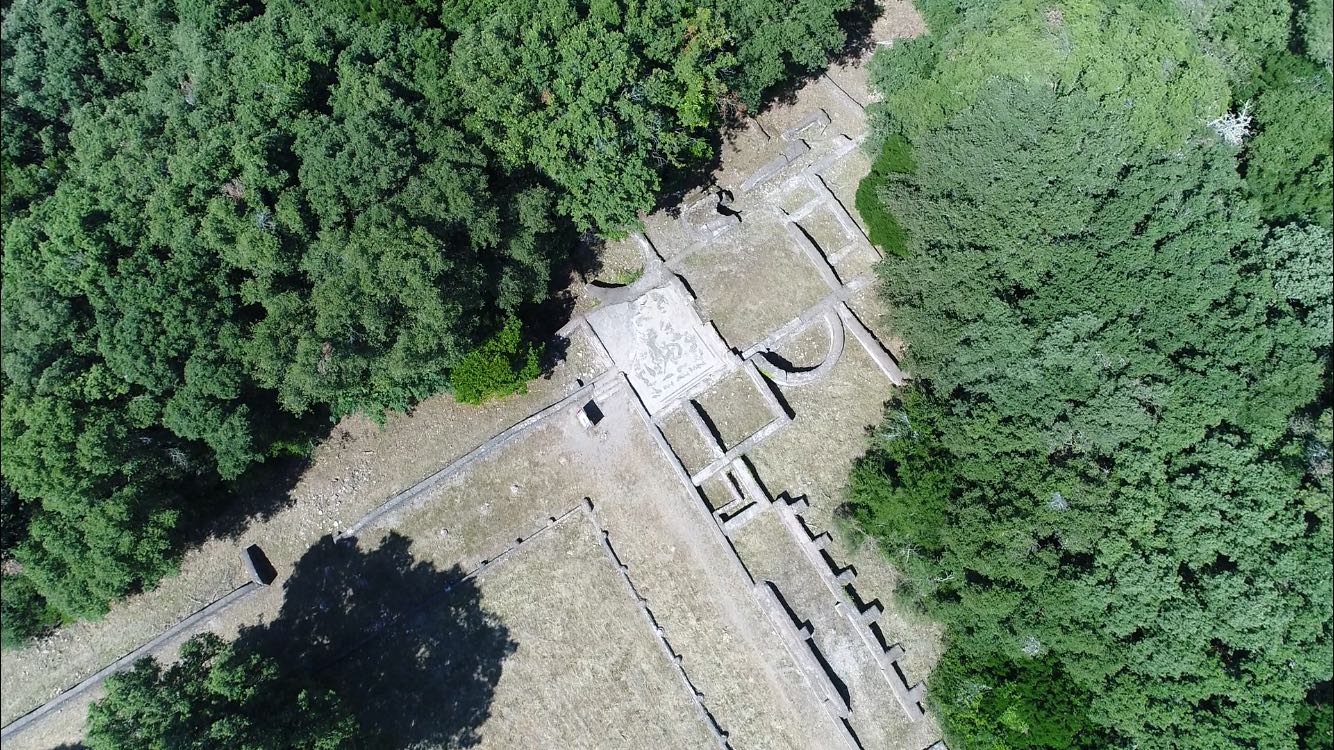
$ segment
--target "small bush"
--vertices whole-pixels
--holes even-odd
[[[479,404],[491,398],[526,392],[526,383],[539,375],[540,346],[531,346],[522,340],[520,322],[512,316],[498,333],[464,358],[451,374],[451,384],[458,402],[472,404]]]
[[[872,166],[870,173],[860,183],[856,192],[855,205],[867,226],[870,241],[890,254],[902,256],[907,253],[907,235],[880,197],[880,188],[895,174],[908,174],[916,169],[911,153],[911,146],[905,138],[896,134],[888,139]]]
[[[48,604],[28,578],[21,575],[4,575],[0,585],[0,648],[11,650],[22,646],[29,640],[59,625],[62,620],[59,612]]]

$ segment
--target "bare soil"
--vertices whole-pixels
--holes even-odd
[[[607,241],[597,251],[598,269],[592,280],[609,285],[623,285],[632,283],[644,269],[644,259],[638,243],[632,238]]]
[[[781,341],[774,349],[775,353],[796,368],[813,368],[821,364],[828,356],[831,342],[826,327],[822,321],[817,320],[811,325]]]
[[[848,301],[848,306],[895,358],[903,364],[902,360],[906,351],[906,343],[898,333],[891,329],[886,318],[886,307],[879,293],[879,281],[860,291]]]
[[[482,748],[590,747],[705,748],[713,742],[701,720],[695,718],[693,699],[663,652],[608,557],[589,518],[579,512],[477,579],[481,605],[514,648],[505,658],[476,746]],[[468,676],[446,675],[425,685],[425,689],[439,691],[433,699],[446,706],[454,699],[449,688]],[[391,739],[417,717],[394,716],[385,735]]]
[[[806,180],[793,180],[776,191],[775,199],[777,207],[786,213],[791,214],[818,197],[814,188],[809,185]]]
[[[708,438],[700,433],[687,416],[685,409],[694,408],[686,404],[667,417],[662,424],[662,430],[671,448],[681,460],[687,472],[693,474],[707,467],[715,458],[708,446]]]
[[[735,498],[727,485],[731,481],[727,476],[727,472],[721,471],[708,478],[700,487],[703,493],[711,511],[716,511],[732,502]]]
[[[688,284],[699,300],[702,313],[713,320],[724,339],[734,348],[743,350],[824,297],[829,291],[793,243],[775,216],[757,211],[743,211],[741,226],[691,255],[680,268]]]
[[[696,399],[703,408],[721,437],[724,451],[730,450],[778,417],[769,408],[753,380],[741,370],[737,369]]]
[[[824,207],[820,207],[810,213],[798,223],[814,241],[826,258],[838,253],[849,245],[854,240],[838,222],[831,209]]]

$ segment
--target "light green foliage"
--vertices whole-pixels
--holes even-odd
[[[1334,0],[1307,0],[1298,15],[1298,24],[1303,52],[1312,59],[1325,65],[1328,70],[1334,61]]]
[[[872,166],[870,172],[859,185],[855,198],[855,205],[866,224],[870,241],[892,254],[899,255],[906,252],[907,238],[894,216],[887,208],[881,193],[883,187],[893,174],[911,173],[915,168],[911,155],[911,147],[907,140],[899,135],[892,135],[886,140]]]
[[[1080,90],[1107,109],[1119,112],[1123,126],[1158,144],[1174,144],[1224,111],[1228,92],[1225,67],[1202,52],[1198,39],[1166,0],[1137,3],[1082,2],[1054,4],[1037,0],[999,0],[972,6],[939,34],[900,42],[872,61],[872,83],[885,97],[871,109],[881,133],[899,133],[912,140],[941,125],[974,102],[980,90],[998,77],[1062,91]]]
[[[1208,55],[1224,64],[1235,82],[1244,82],[1256,75],[1267,57],[1277,51],[1286,49],[1293,24],[1293,12],[1290,0],[1177,0],[1186,18],[1195,29]]]
[[[89,711],[87,743],[92,750],[203,750],[222,746],[239,750],[334,750],[354,747],[358,736],[357,722],[330,690],[295,683],[281,675],[276,665],[265,657],[241,652],[212,633],[193,637],[182,646],[180,660],[165,669],[151,657],[138,661],[130,671],[114,675],[106,681],[106,696],[92,705]]]
[[[915,168],[880,173],[879,196],[907,237],[907,253],[882,265],[890,327],[911,343],[906,363],[916,382],[888,411],[870,451],[851,477],[853,511],[906,577],[902,593],[948,625],[950,648],[932,682],[932,695],[954,747],[1296,747],[1307,721],[1308,689],[1329,679],[1331,540],[1328,410],[1315,405],[1327,372],[1330,332],[1330,237],[1327,229],[1299,224],[1268,231],[1247,198],[1266,189],[1238,176],[1236,153],[1203,128],[1199,115],[1229,97],[1226,80],[1193,43],[1169,5],[1103,13],[1093,4],[1059,8],[1074,31],[1088,18],[1145,13],[1134,24],[1160,27],[1121,55],[1096,36],[1072,32],[1063,58],[1041,44],[988,47],[1033,32],[1029,5],[999,1],[968,10],[934,41],[901,46],[878,62],[878,81],[890,87],[881,125],[908,137]],[[1162,88],[1117,107],[1105,74],[1115,65],[1159,53],[1162,59],[1191,60],[1197,75],[1122,79],[1126,85]],[[1109,55],[1086,77],[1036,75],[1085,58],[1082,47]],[[1144,102],[1161,115],[1157,124],[1141,120]],[[995,57],[966,76],[957,66]]]
[[[540,349],[522,341],[519,320],[511,318],[500,332],[462,360],[452,373],[451,384],[457,399],[464,403],[478,404],[490,398],[526,392],[526,383],[539,374]]]

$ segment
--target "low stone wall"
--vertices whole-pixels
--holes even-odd
[[[798,513],[810,507],[805,498],[785,499],[781,497],[772,504],[777,508],[780,520],[810,559],[827,586],[837,598],[840,608],[852,621],[862,641],[874,656],[892,691],[910,719],[915,721],[924,715],[924,686],[920,684],[910,686],[898,662],[905,654],[900,644],[882,646],[875,626],[883,611],[883,607],[877,600],[863,605],[859,600],[852,585],[856,578],[856,571],[851,566],[839,568],[827,550],[832,537],[827,533],[811,533]]]
[[[118,659],[84,680],[53,698],[46,703],[0,729],[0,739],[10,738],[32,723],[74,698],[99,684],[112,675],[129,668],[140,659],[153,654],[159,647],[190,630],[199,624],[264,589],[263,585],[249,581],[228,594],[211,603],[173,626],[145,644]]]
[[[629,574],[629,569],[621,560],[611,543],[610,534],[597,518],[592,501],[586,497],[580,508],[599,531],[603,550],[616,568],[627,590],[636,603],[663,652],[674,666],[679,680],[693,697],[696,710],[700,718],[709,729],[720,748],[731,750],[728,735],[705,704],[703,693],[697,688],[684,667],[683,657],[672,647],[664,629],[650,609],[646,600],[639,592]]]
[[[823,361],[815,367],[803,369],[790,369],[785,365],[775,361],[769,351],[759,351],[749,359],[760,371],[780,385],[789,386],[802,386],[812,384],[824,378],[837,364],[841,358],[845,345],[844,326],[836,311],[831,307],[825,307],[819,320],[824,324],[829,342],[829,348]],[[810,324],[793,330],[794,335],[806,330]]]
[[[790,143],[783,152],[756,170],[740,186],[741,192],[750,192],[760,185],[776,176],[794,162],[810,151],[810,147],[805,142],[797,140]]]

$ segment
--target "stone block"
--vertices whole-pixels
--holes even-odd
[[[586,429],[590,429],[599,423],[605,416],[595,401],[590,400],[580,408],[578,415],[578,419],[581,425]]]
[[[252,544],[242,551],[243,565],[250,579],[260,585],[269,586],[276,578],[278,573],[258,545]]]
[[[858,616],[862,623],[868,625],[873,622],[877,622],[882,615],[884,610],[883,606],[877,601],[873,601],[860,611]]]

